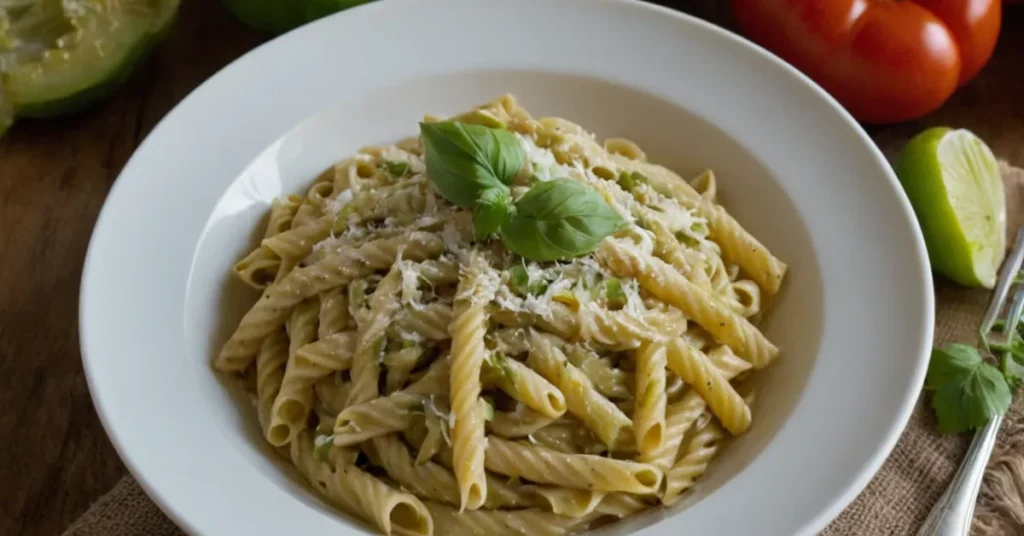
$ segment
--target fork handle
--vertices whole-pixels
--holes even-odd
[[[1003,417],[999,415],[991,419],[989,423],[975,434],[966,456],[951,483],[934,507],[918,533],[918,536],[968,536],[972,521],[977,497],[983,478]]]

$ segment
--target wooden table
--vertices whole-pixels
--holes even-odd
[[[110,186],[134,149],[159,119],[203,80],[266,38],[234,21],[214,0],[185,1],[175,31],[150,60],[113,99],[78,117],[47,121],[21,121],[0,143],[0,321],[0,485],[0,535],[53,535],[59,533],[126,473],[93,410],[80,362],[77,326],[77,300],[83,260],[92,227]],[[997,54],[983,73],[941,110],[923,121],[870,130],[876,136],[905,138],[927,126],[938,124],[968,127],[987,140],[999,156],[1024,166],[1024,8],[1007,14]],[[726,11],[721,3],[679,0],[665,3],[720,21]]]

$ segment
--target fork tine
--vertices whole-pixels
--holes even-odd
[[[1024,261],[1024,227],[1017,232],[1013,247],[1003,264],[991,300],[981,323],[980,329],[983,339],[991,330],[1005,303],[1011,287]]]

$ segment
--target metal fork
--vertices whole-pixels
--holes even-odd
[[[972,521],[976,502],[983,478],[1003,418],[1001,414],[994,418],[983,428],[976,432],[965,458],[951,483],[932,510],[917,536],[968,536]],[[987,346],[986,336],[992,329],[1004,306],[1024,262],[1024,227],[1018,231],[1011,253],[1002,266],[992,299],[984,316],[980,328],[983,345]],[[1024,309],[1024,285],[1019,285],[1015,292],[1003,330],[1011,339]]]

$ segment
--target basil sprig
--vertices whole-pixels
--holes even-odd
[[[579,256],[593,251],[602,239],[621,228],[623,220],[594,189],[568,179],[557,179],[545,182],[536,182],[526,194],[513,203],[509,186],[526,163],[526,158],[514,135],[508,130],[452,121],[433,123],[421,123],[421,135],[424,144],[427,173],[443,197],[460,207],[473,210],[475,234],[479,240],[496,233],[508,249],[522,257],[537,261],[561,260]]]
[[[457,206],[474,210],[481,195],[488,190],[508,191],[508,186],[519,172],[525,159],[522,150],[513,134],[507,130],[451,121],[432,123],[421,123],[421,135],[424,143],[427,173],[442,195]]]

